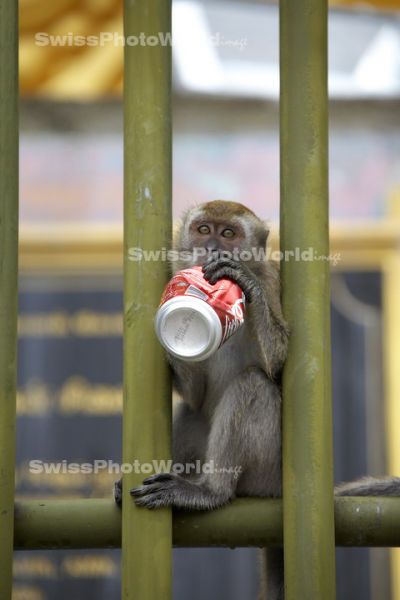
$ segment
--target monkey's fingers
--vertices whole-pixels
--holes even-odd
[[[205,266],[215,261],[220,259],[222,257],[222,253],[223,251],[216,249],[214,250],[209,251],[209,255],[207,259],[204,264],[203,268],[203,270]]]
[[[215,257],[212,257],[206,261],[202,269],[203,273],[211,271],[216,268],[223,266],[229,266],[233,268],[240,268],[241,264],[230,257],[224,256],[219,256]]]
[[[210,273],[206,273],[204,276],[207,281],[212,285],[221,279],[225,278],[230,279],[240,285],[239,281],[243,280],[242,274],[237,270],[229,266],[223,266],[215,270]]]
[[[157,482],[165,481],[169,481],[173,479],[174,475],[171,473],[164,472],[162,473],[155,474],[153,475],[148,477],[143,480],[143,484],[146,485],[151,484]]]
[[[114,483],[114,498],[117,505],[120,506],[122,505],[122,478]]]
[[[228,267],[224,267],[216,271],[211,274],[204,275],[205,279],[212,285],[221,279],[226,278],[231,280],[238,284],[242,290],[245,296],[247,302],[251,303],[252,299],[252,292],[254,287],[251,280],[239,270]]]
[[[134,499],[136,506],[143,506],[149,508],[157,508],[163,506],[167,506],[172,503],[174,482],[171,478],[170,480],[164,480],[156,481],[153,483],[146,483],[146,484],[130,490],[130,494]]]
[[[238,263],[230,259],[224,259],[220,258],[218,260],[208,264],[203,267],[203,274],[204,278],[208,281],[217,273],[221,272],[224,270],[232,272],[235,271],[244,274],[243,271],[242,266]]]
[[[171,505],[172,501],[166,496],[164,492],[158,492],[160,493],[134,498],[136,506],[151,509],[155,509],[160,508]]]
[[[160,485],[158,484],[154,484],[154,486],[149,485],[145,485],[139,486],[130,490],[130,495],[135,498],[144,496],[148,494],[150,494],[154,491],[159,491],[160,487]]]
[[[156,491],[169,489],[176,484],[177,477],[170,473],[160,473],[149,477],[142,481],[142,485],[131,489],[129,493],[133,496],[140,496],[152,493]]]

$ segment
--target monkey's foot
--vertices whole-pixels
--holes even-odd
[[[122,479],[120,479],[114,483],[114,498],[117,505],[120,506],[122,505]]]
[[[229,501],[229,499],[220,494],[214,493],[201,484],[184,479],[178,475],[171,473],[160,473],[152,476],[145,479],[142,486],[130,490],[130,493],[134,498],[136,505],[146,507],[151,509],[169,506],[186,509],[207,510],[221,506]]]

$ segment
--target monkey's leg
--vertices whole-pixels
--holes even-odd
[[[196,470],[198,466],[197,460],[202,464],[205,459],[209,429],[208,423],[202,414],[193,410],[185,402],[180,402],[177,407],[174,415],[173,426],[173,461],[175,465],[183,465],[185,469],[185,474],[189,476],[196,474]],[[122,478],[114,483],[114,498],[117,504],[121,506],[122,500]]]
[[[248,368],[232,381],[223,394],[214,412],[207,448],[206,459],[202,475],[196,480],[188,480],[174,473],[166,473],[155,475],[144,480],[143,485],[130,491],[137,505],[152,508],[170,505],[180,508],[206,510],[221,506],[229,502],[234,496],[240,481],[240,495],[274,495],[280,492],[280,400],[278,391],[261,370],[256,368]]]

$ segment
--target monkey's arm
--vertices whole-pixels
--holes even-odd
[[[282,368],[287,355],[289,332],[288,327],[283,318],[280,301],[280,293],[279,272],[272,262],[261,262],[251,268],[244,263],[228,258],[213,256],[203,267],[204,277],[212,284],[225,277],[235,281],[242,289],[250,306],[248,308],[249,317],[253,334],[258,343],[264,368],[269,377],[274,378]]]
[[[168,359],[171,365],[173,374],[173,381],[174,387],[183,400],[192,410],[197,411],[201,406],[204,399],[206,381],[201,366],[190,364],[168,354]]]
[[[261,280],[261,289],[254,295],[254,299],[249,308],[249,314],[254,335],[257,339],[266,365],[266,371],[273,379],[280,372],[287,357],[289,337],[289,328],[283,317],[282,313],[280,297],[280,282],[278,269],[271,263],[264,263],[265,275]]]
[[[202,412],[192,410],[186,402],[179,402],[177,406],[174,410],[173,429],[173,457],[174,463],[184,464],[194,462],[198,460],[204,462],[207,446],[207,440],[209,432],[209,426]]]

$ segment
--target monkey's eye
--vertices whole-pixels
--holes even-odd
[[[206,225],[202,225],[198,227],[198,232],[202,234],[209,234],[210,232],[210,228]]]
[[[222,236],[226,238],[233,238],[235,234],[235,233],[232,229],[228,228],[225,228],[221,233]]]

